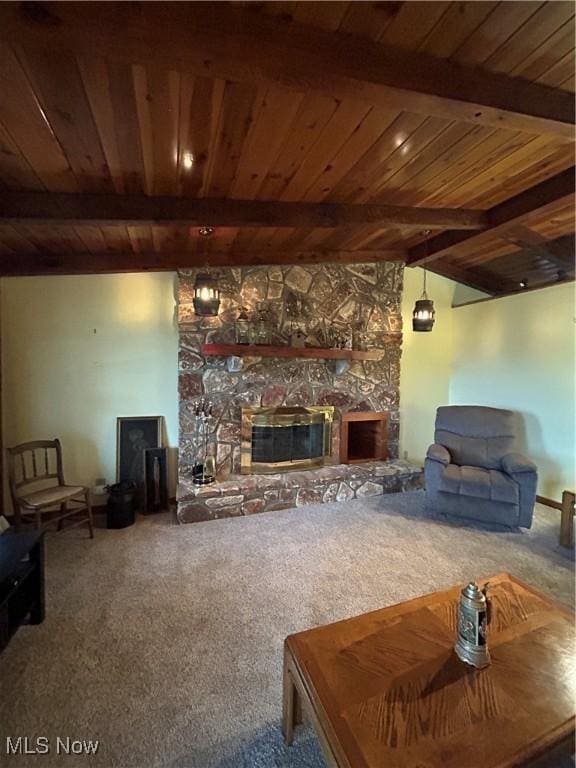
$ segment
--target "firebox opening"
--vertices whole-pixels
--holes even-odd
[[[348,456],[350,461],[359,460],[367,460],[374,459],[378,453],[379,429],[379,424],[375,422],[352,422],[349,427],[349,449]]]
[[[280,462],[319,458],[323,456],[323,424],[293,424],[291,425],[259,426],[252,426],[252,462]]]

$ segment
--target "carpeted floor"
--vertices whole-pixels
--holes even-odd
[[[80,529],[47,536],[47,618],[42,626],[21,628],[0,658],[0,765],[71,766],[206,768],[321,768],[324,764],[312,730],[303,727],[291,749],[284,747],[280,736],[282,643],[287,634],[390,604],[469,579],[507,570],[566,603],[573,603],[574,569],[571,554],[557,546],[559,512],[538,506],[534,527],[528,532],[493,530],[430,519],[423,513],[423,493],[416,492],[182,526],[173,525],[167,515],[141,520],[133,527],[118,531],[99,530],[92,543]],[[4,737],[21,735],[100,740],[96,757],[6,757]]]

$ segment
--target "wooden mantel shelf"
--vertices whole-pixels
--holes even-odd
[[[203,355],[210,356],[264,357],[281,358],[304,358],[346,360],[379,360],[382,354],[382,350],[373,350],[367,351],[333,348],[320,348],[306,347],[300,348],[288,346],[225,344],[206,343],[201,345],[201,351]]]

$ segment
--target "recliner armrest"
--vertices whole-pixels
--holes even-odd
[[[427,451],[426,457],[432,460],[440,463],[446,466],[451,463],[451,459],[449,451],[443,446],[439,444],[435,443],[435,444],[430,445]]]
[[[535,473],[537,469],[536,465],[522,454],[516,453],[510,453],[503,456],[501,461],[504,472],[510,475],[525,473]]]

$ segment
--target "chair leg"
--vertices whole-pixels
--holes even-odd
[[[42,527],[42,518],[41,511],[37,510],[35,514],[35,529],[39,531]]]
[[[85,495],[86,504],[88,516],[88,523],[90,535],[90,539],[94,538],[93,521],[93,516],[90,495],[90,491],[91,490],[87,489]]]
[[[65,502],[60,505],[60,513],[61,515],[65,515],[67,511],[67,503]],[[61,532],[63,525],[63,519],[61,516],[58,520],[57,530]]]

